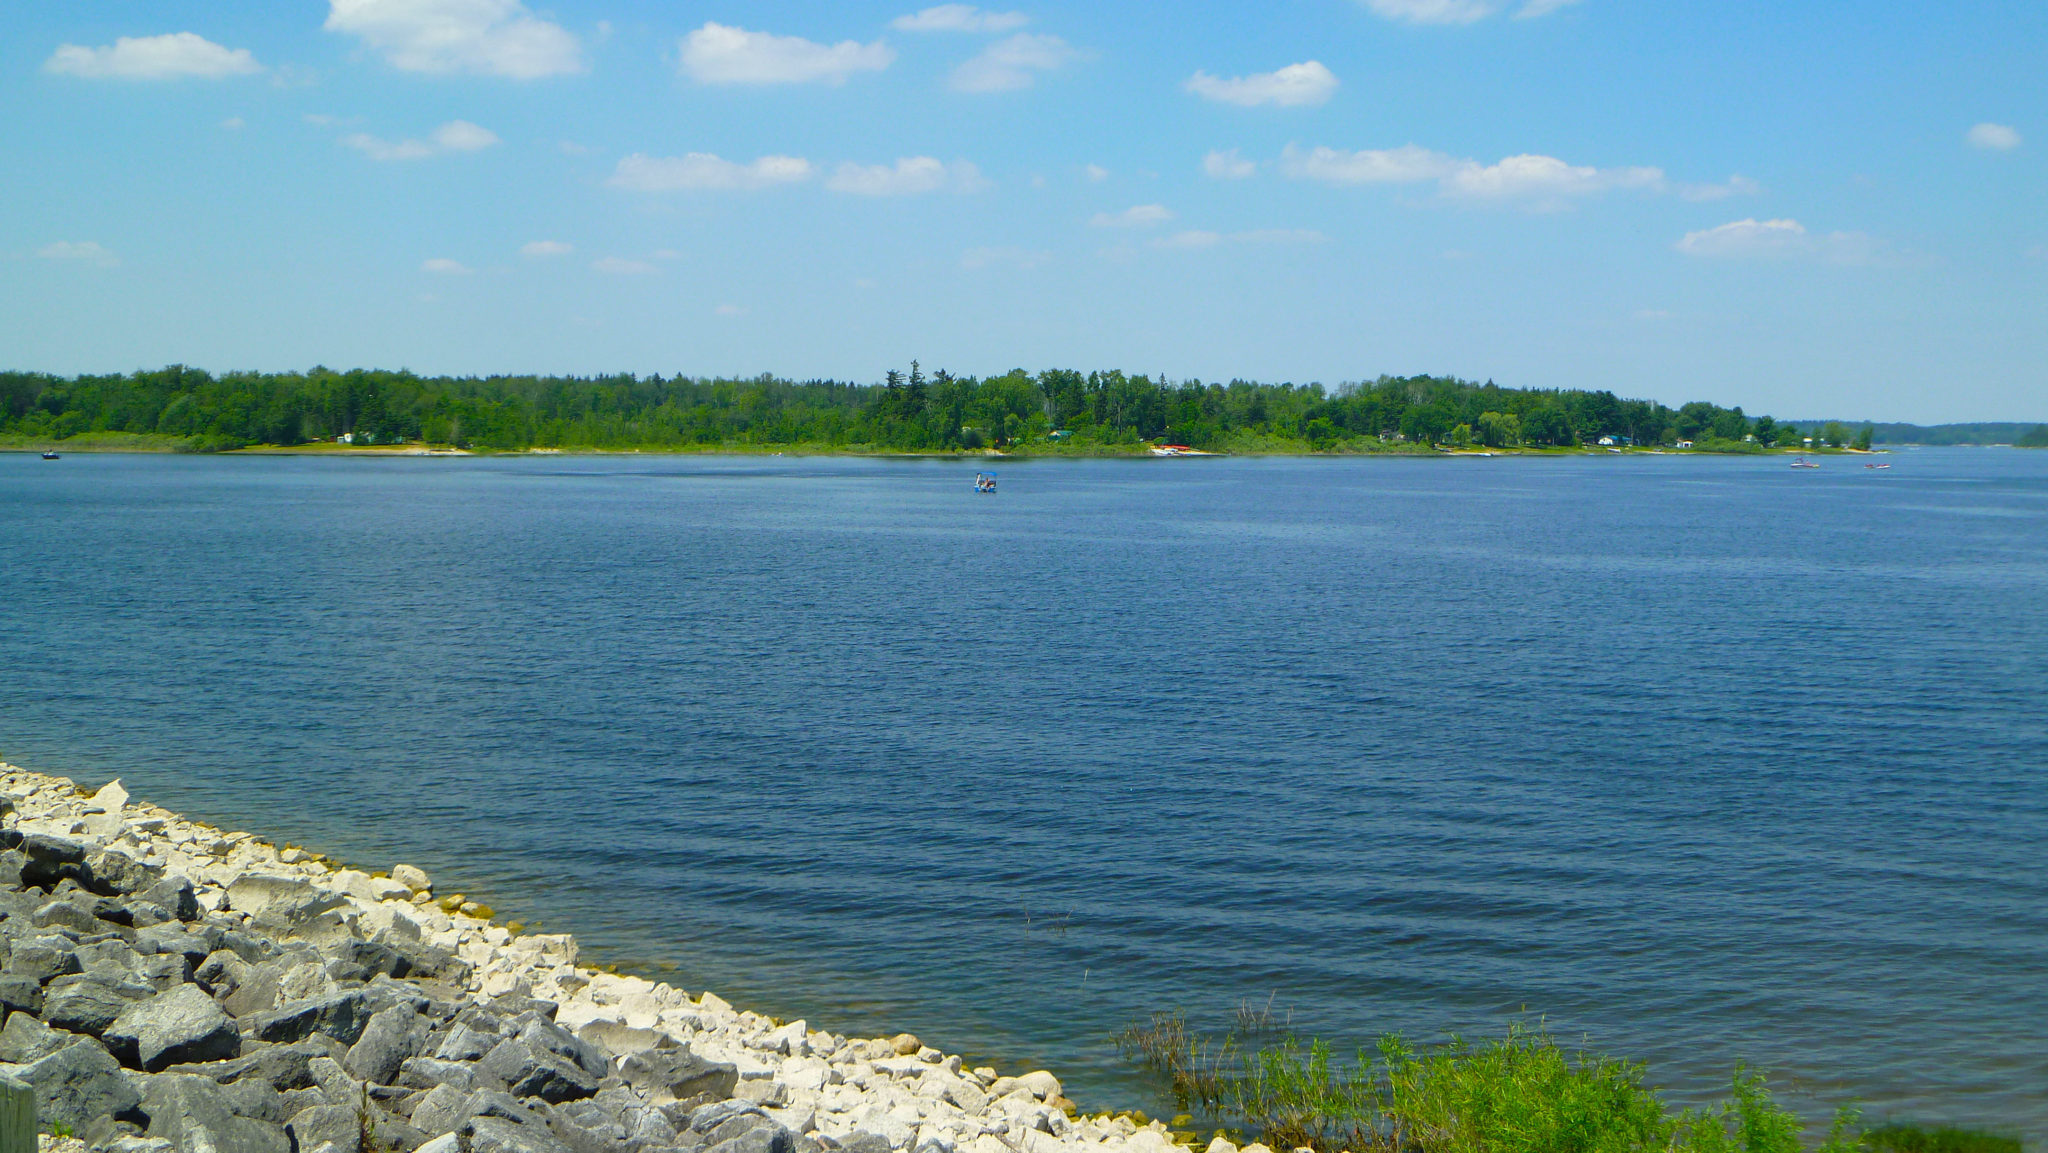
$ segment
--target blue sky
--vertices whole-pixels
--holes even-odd
[[[2048,5],[2030,3],[1674,4],[1596,0],[1279,0],[1266,4],[754,2],[653,4],[642,0],[252,0],[243,4],[97,1],[0,10],[0,362],[62,373],[185,363],[216,369],[367,365],[439,372],[552,371],[874,377],[913,358],[963,374],[1055,366],[1328,383],[1412,371],[1742,405],[1753,412],[1923,420],[2048,419]]]

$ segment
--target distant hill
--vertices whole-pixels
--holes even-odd
[[[1962,423],[1926,426],[1904,423],[1840,421],[1847,428],[1859,430],[1867,425],[1873,428],[1873,444],[1919,445],[2016,444],[2030,434],[2048,426],[2027,422]],[[1829,422],[1800,420],[1789,422],[1802,426],[1822,426]]]

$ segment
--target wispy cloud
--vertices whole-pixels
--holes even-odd
[[[1696,202],[1709,202],[1741,195],[1755,195],[1761,191],[1761,187],[1755,180],[1735,174],[1725,182],[1702,184],[1679,184],[1676,190],[1681,198]]]
[[[1104,228],[1146,228],[1155,227],[1175,219],[1175,213],[1161,204],[1143,204],[1115,213],[1099,213],[1090,219],[1091,227]]]
[[[1386,150],[1345,151],[1321,146],[1307,151],[1291,145],[1282,153],[1282,170],[1291,178],[1350,185],[1436,183],[1442,196],[1477,202],[1516,203],[1539,208],[1559,208],[1574,200],[1617,189],[1661,190],[1666,187],[1663,170],[1652,167],[1601,168],[1573,165],[1554,157],[1529,154],[1507,157],[1491,166],[1412,145]]]
[[[644,276],[657,274],[660,270],[656,265],[645,261],[616,257],[604,257],[591,262],[592,270],[605,275],[622,276]]]
[[[426,141],[415,139],[388,141],[366,133],[355,133],[342,138],[341,143],[379,161],[399,161],[421,159],[449,152],[473,152],[485,149],[499,143],[499,138],[489,130],[468,121],[455,120],[438,127]]]
[[[1281,107],[1314,106],[1326,103],[1340,86],[1337,77],[1319,61],[1309,60],[1266,73],[1257,73],[1224,79],[1199,70],[1184,85],[1187,91],[1213,101],[1247,107],[1266,105]]]
[[[580,41],[560,25],[531,15],[519,0],[330,0],[330,11],[323,27],[329,31],[355,36],[398,70],[426,73],[465,73],[527,80],[584,71]]]
[[[421,266],[421,271],[437,275],[458,276],[469,275],[474,271],[457,260],[441,257],[426,259]]]
[[[983,181],[977,166],[961,160],[950,165],[931,157],[913,157],[898,159],[894,165],[865,166],[849,162],[840,164],[825,184],[830,191],[878,197],[917,195],[943,191],[972,192],[983,186]]]
[[[992,92],[1017,90],[1032,87],[1038,73],[1057,70],[1076,59],[1079,55],[1066,41],[1055,35],[1020,33],[989,46],[981,53],[960,65],[952,75],[952,86],[957,90],[967,92]]]
[[[1966,139],[1971,146],[1981,149],[1996,151],[2009,151],[2019,148],[2023,141],[2020,133],[2014,127],[1985,121],[1974,126],[1966,133]]]
[[[59,241],[47,245],[37,250],[36,257],[47,260],[90,263],[103,267],[111,267],[119,263],[113,253],[100,244],[92,241],[76,242]]]
[[[533,258],[565,256],[574,252],[574,246],[568,243],[551,240],[540,240],[523,244],[519,251],[522,256]]]
[[[714,154],[693,152],[681,157],[654,157],[637,153],[621,159],[608,183],[610,187],[647,192],[710,190],[747,190],[802,182],[811,178],[816,170],[807,159],[778,155],[765,156],[746,164],[726,160]]]
[[[46,72],[90,79],[153,81],[186,78],[217,79],[257,73],[264,69],[247,49],[230,49],[189,31],[146,37],[120,37],[111,46],[89,47],[66,43],[59,46],[43,67]]]
[[[1674,246],[1678,252],[1697,257],[1728,260],[1815,258],[1846,264],[1874,264],[1889,254],[1886,244],[1865,233],[1839,231],[1815,235],[1799,222],[1790,218],[1759,221],[1751,218],[1685,234]]]
[[[909,32],[945,32],[990,33],[1011,31],[1029,23],[1029,18],[1022,12],[996,12],[983,10],[971,5],[956,3],[948,3],[924,9],[916,13],[897,17],[890,25],[897,30]]]
[[[1202,167],[1205,174],[1214,179],[1233,180],[1249,178],[1257,172],[1257,164],[1244,158],[1237,149],[1212,151],[1206,154],[1203,160]]]
[[[1495,0],[1362,0],[1368,9],[1388,20],[1417,25],[1467,25],[1479,22],[1503,10],[1506,5]],[[1533,19],[1543,17],[1575,4],[1580,0],[1525,0],[1513,13],[1514,19]]]
[[[843,84],[855,73],[885,70],[895,59],[895,51],[881,41],[865,44],[850,40],[828,45],[793,36],[783,36],[709,22],[685,37],[681,46],[681,70],[699,83],[715,85],[760,85],[808,83]]]

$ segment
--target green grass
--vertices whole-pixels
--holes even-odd
[[[1673,1110],[1647,1081],[1646,1065],[1562,1047],[1540,1026],[1511,1025],[1504,1036],[1473,1044],[1455,1036],[1441,1045],[1417,1047],[1394,1035],[1344,1061],[1325,1042],[1288,1038],[1244,1044],[1237,1033],[1212,1038],[1190,1031],[1183,1015],[1173,1013],[1127,1029],[1116,1038],[1125,1054],[1163,1077],[1180,1106],[1259,1134],[1274,1149],[1310,1148],[1325,1153],[1804,1153],[2020,1153],[2018,1143],[1973,1132],[1886,1127],[1862,1133],[1855,1109],[1842,1108],[1826,1133],[1809,1136],[1797,1115],[1773,1101],[1763,1073],[1737,1065],[1724,1100],[1706,1109]]]
[[[2021,1140],[1977,1131],[1946,1127],[1928,1128],[1906,1125],[1887,1125],[1866,1131],[1863,1135],[1866,1144],[1873,1153],[2022,1153]]]

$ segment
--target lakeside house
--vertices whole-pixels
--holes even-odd
[[[1695,447],[1695,443],[1690,440],[1681,440],[1676,443],[1675,447],[1681,449],[1691,449]]]

